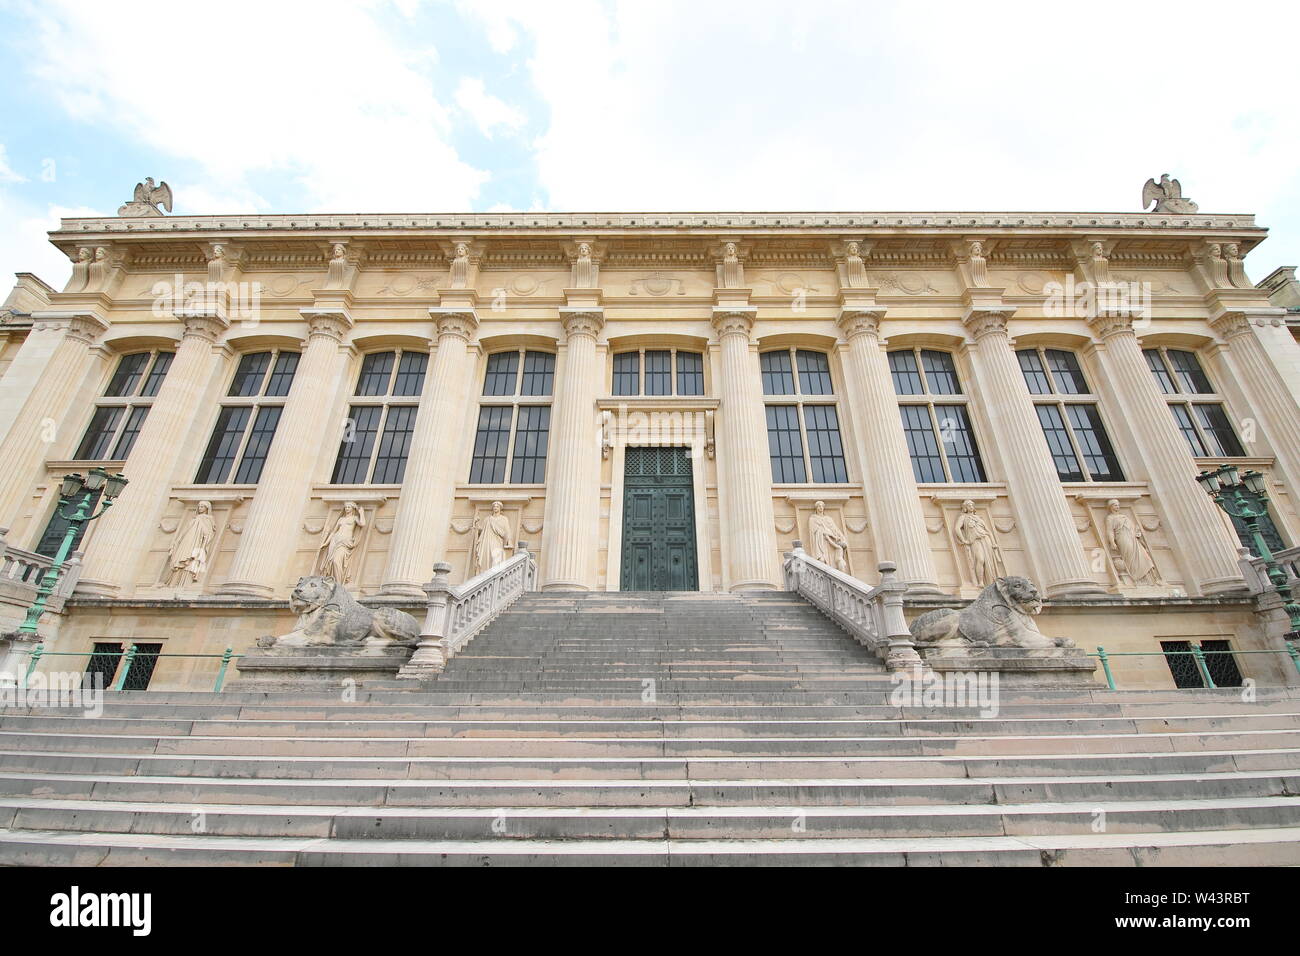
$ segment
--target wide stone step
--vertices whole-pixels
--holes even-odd
[[[811,839],[907,837],[1176,832],[1300,826],[1300,801],[1292,797],[1231,797],[1212,800],[1101,802],[966,806],[792,806],[565,808],[390,807],[206,806],[147,802],[0,798],[1,829],[239,837],[299,837],[406,840],[463,840],[720,839]]]
[[[228,837],[101,833],[92,835],[38,830],[0,830],[0,861],[12,865],[85,865],[108,866],[185,865],[349,865],[388,866],[411,865],[602,865],[791,865],[922,866],[926,865],[1115,866],[1295,865],[1300,862],[1300,828],[1279,827],[1244,831],[1222,830],[1170,833],[1119,833],[989,837],[744,840],[450,840],[446,841]]]

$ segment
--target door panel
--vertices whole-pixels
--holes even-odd
[[[627,448],[625,455],[625,489],[621,586],[623,590],[694,590],[698,588],[691,462],[686,448]]]

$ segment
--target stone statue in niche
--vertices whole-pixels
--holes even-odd
[[[468,287],[469,277],[469,245],[464,242],[457,242],[454,247],[454,255],[450,269],[450,280],[452,289],[464,289]]]
[[[1147,584],[1159,585],[1163,583],[1143,533],[1130,517],[1123,513],[1117,499],[1110,499],[1107,504],[1108,514],[1105,524],[1106,542],[1117,559],[1118,569],[1136,585]]]
[[[957,518],[953,527],[954,536],[966,553],[972,580],[978,587],[992,584],[997,576],[1000,562],[1000,553],[992,533],[983,519],[977,513],[973,501],[968,499],[961,504],[961,513]]]
[[[319,550],[316,565],[317,571],[328,575],[342,584],[349,583],[353,567],[353,553],[359,545],[361,534],[366,525],[365,511],[353,501],[347,501],[342,512],[328,532]]]
[[[825,503],[819,500],[815,504],[815,511],[809,520],[809,537],[811,545],[811,553],[814,558],[845,573],[851,573],[848,557],[848,542],[842,531],[831,517],[825,514]]]
[[[987,586],[973,603],[960,611],[944,608],[926,612],[913,622],[910,631],[918,647],[1016,647],[1034,649],[1076,646],[1069,639],[1048,637],[1039,630],[1034,618],[1041,610],[1042,600],[1035,585],[1025,577],[1005,575]]]
[[[177,536],[169,553],[169,568],[167,585],[171,587],[183,587],[196,585],[207,569],[208,549],[215,536],[215,523],[211,513],[211,503],[205,500],[198,503],[195,515]]]
[[[726,242],[723,247],[723,257],[718,266],[718,283],[720,288],[730,289],[743,287],[744,283],[743,267],[738,256],[738,245],[734,242]]]
[[[1167,173],[1161,175],[1159,183],[1150,178],[1143,187],[1142,198],[1142,209],[1147,211],[1153,201],[1155,205],[1151,212],[1194,213],[1199,209],[1198,204],[1182,197],[1181,185],[1178,180],[1172,179]]]
[[[592,256],[592,247],[590,242],[579,242],[577,249],[577,253],[574,259],[571,279],[574,288],[593,288],[597,286],[598,270]]]
[[[289,599],[290,609],[299,615],[292,632],[273,638],[263,638],[257,642],[260,647],[294,647],[332,645],[414,645],[419,640],[420,626],[412,616],[398,609],[385,607],[372,610],[358,603],[341,583],[328,576],[314,575],[300,578]]]
[[[476,517],[473,525],[475,532],[473,575],[477,575],[504,562],[510,550],[511,531],[508,519],[502,514],[503,504],[499,501],[493,501],[491,515]]]
[[[845,255],[845,276],[846,284],[851,288],[866,288],[870,282],[860,252],[860,244],[856,241],[851,241],[847,243]]]
[[[89,281],[89,273],[92,257],[92,251],[89,247],[83,246],[78,249],[77,255],[72,264],[72,274],[64,291],[69,292],[83,291]]]
[[[152,177],[147,177],[144,183],[138,183],[135,188],[133,200],[119,207],[118,217],[156,217],[164,215],[159,206],[170,212],[172,208],[172,192],[166,181],[156,186]]]

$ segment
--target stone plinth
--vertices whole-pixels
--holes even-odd
[[[310,646],[292,647],[254,648],[234,662],[240,675],[225,686],[234,691],[297,689],[328,690],[394,680],[398,671],[412,654],[413,648],[401,646]]]
[[[1078,648],[1052,648],[1032,649],[1013,647],[932,647],[919,650],[926,663],[935,674],[940,676],[960,672],[995,672],[999,674],[999,682],[1011,687],[1105,687],[1093,676],[1099,662]]]

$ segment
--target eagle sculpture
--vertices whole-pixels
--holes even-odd
[[[1183,198],[1180,182],[1176,179],[1172,179],[1167,173],[1161,176],[1159,183],[1150,178],[1143,187],[1142,200],[1142,207],[1145,212],[1153,201],[1157,204],[1149,212],[1194,213],[1198,210],[1198,205],[1190,200]]]
[[[133,200],[121,206],[118,211],[118,216],[129,217],[139,217],[162,216],[162,212],[158,207],[160,206],[168,212],[172,209],[172,191],[166,182],[156,185],[151,177],[147,177],[145,182],[136,184]]]

